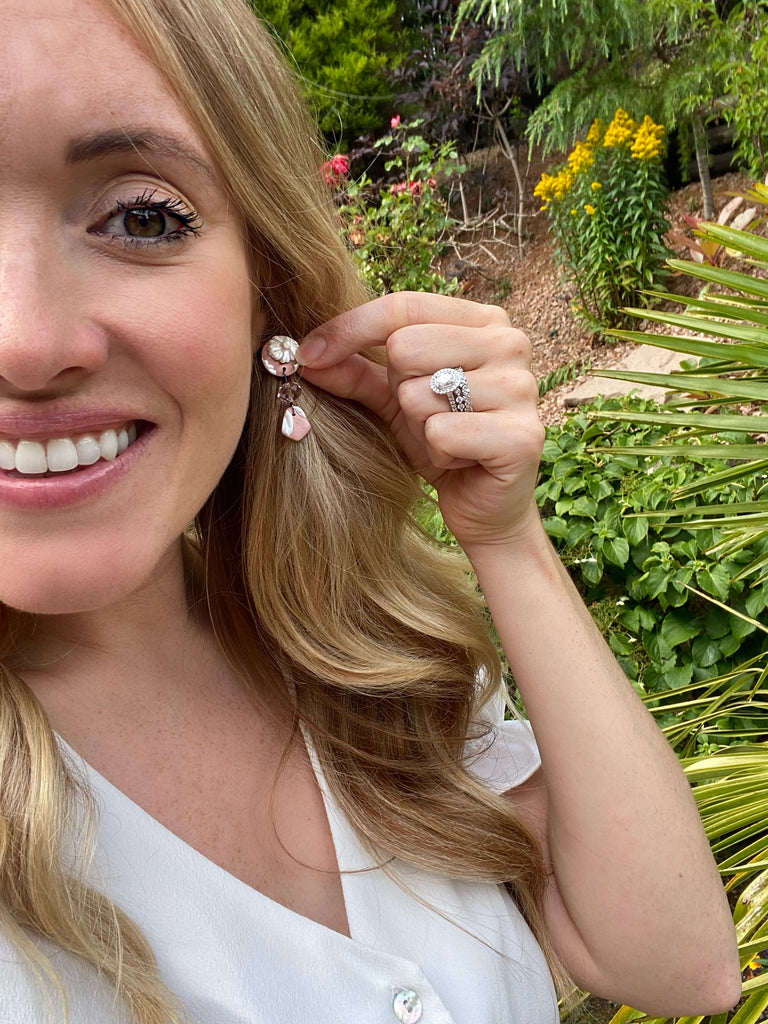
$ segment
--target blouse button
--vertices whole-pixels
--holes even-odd
[[[398,990],[394,998],[393,1007],[395,1015],[402,1024],[416,1024],[421,1019],[423,1010],[422,1001],[416,992],[412,990]]]

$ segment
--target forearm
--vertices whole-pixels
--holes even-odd
[[[579,981],[595,990],[643,1003],[643,1009],[655,1010],[648,996],[648,978],[653,977],[660,1011],[695,1009],[704,977],[734,977],[734,945],[729,911],[689,787],[676,758],[604,642],[538,523],[524,541],[468,550],[526,706],[541,751],[547,792],[547,840],[558,891],[549,908],[554,934]],[[669,994],[680,996],[671,1004]]]

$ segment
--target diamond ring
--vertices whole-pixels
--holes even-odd
[[[447,395],[452,412],[473,412],[473,407],[467,378],[462,367],[448,367],[440,369],[433,374],[430,380],[430,388],[435,394]]]

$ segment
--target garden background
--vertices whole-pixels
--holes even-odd
[[[742,957],[744,994],[738,1010],[711,1018],[712,1024],[747,1024],[768,1019],[768,503],[768,413],[768,2],[717,0],[260,0],[255,4],[289,56],[324,133],[329,159],[319,168],[338,211],[339,228],[373,292],[415,287],[498,303],[531,338],[547,435],[537,495],[546,528],[624,670],[665,730],[689,776],[733,906]],[[663,407],[638,396],[594,401],[567,413],[563,394],[589,371],[668,390]],[[575,994],[561,1009],[571,1022],[651,1022],[645,1014]],[[638,342],[679,352],[681,369],[671,373],[616,370],[623,354]],[[427,490],[421,522],[437,543],[453,544]]]

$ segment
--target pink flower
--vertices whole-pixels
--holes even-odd
[[[391,129],[394,130],[400,126],[401,120],[400,115],[396,115],[391,118],[390,125]]]
[[[437,180],[433,177],[429,177],[426,183],[428,187],[433,189],[437,187]]]
[[[408,187],[412,195],[417,198],[422,195],[423,187],[423,183],[419,180],[409,182]]]
[[[390,185],[390,193],[393,195],[399,195],[403,194],[406,190],[407,186],[405,182],[401,182]]]
[[[348,176],[350,167],[349,158],[343,154],[336,154],[330,159],[326,161],[322,164],[321,170],[325,182],[330,186],[337,186]]]

